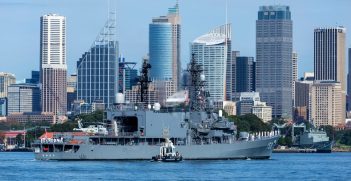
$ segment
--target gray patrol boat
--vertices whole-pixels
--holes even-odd
[[[273,148],[279,137],[279,132],[244,133],[240,133],[241,137],[237,138],[237,132],[235,124],[222,117],[221,111],[215,113],[211,107],[207,98],[208,92],[204,91],[204,82],[201,78],[202,72],[202,67],[194,62],[194,57],[188,67],[191,77],[189,91],[190,104],[188,109],[176,108],[161,108],[158,103],[153,106],[135,105],[117,104],[105,111],[107,134],[101,134],[106,131],[86,132],[54,133],[42,136],[41,139],[33,143],[35,158],[41,160],[149,160],[159,152],[160,147],[164,141],[162,133],[165,128],[169,129],[170,139],[185,160],[196,159],[202,159],[206,160],[215,159],[266,159],[270,158]],[[147,94],[149,80],[148,75],[148,69],[151,67],[145,60],[142,67],[142,74],[140,80],[140,102],[144,102]]]

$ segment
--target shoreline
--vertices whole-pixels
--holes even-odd
[[[318,149],[275,149],[271,152],[274,153],[318,153],[317,150]],[[351,152],[351,149],[347,149],[333,148],[331,152],[326,152],[329,153],[346,152]]]

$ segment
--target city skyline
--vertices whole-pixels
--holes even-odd
[[[108,1],[85,1],[81,13],[73,13],[74,7],[78,7],[82,1],[71,2],[67,1],[54,2],[17,0],[1,2],[0,12],[5,14],[11,12],[13,16],[1,16],[0,20],[11,27],[0,30],[3,35],[17,33],[17,36],[2,36],[8,45],[3,47],[0,55],[1,71],[15,74],[19,83],[30,76],[31,70],[39,70],[39,41],[40,27],[38,23],[40,16],[49,13],[56,13],[67,17],[67,64],[69,73],[75,73],[75,62],[80,58],[81,54],[92,41],[107,17],[107,9]],[[299,78],[304,71],[313,71],[313,29],[320,27],[331,27],[342,24],[345,28],[351,27],[350,22],[346,19],[351,13],[346,11],[351,2],[345,1],[317,3],[315,1],[304,2],[301,0],[292,2],[286,1],[259,1],[249,2],[228,0],[228,22],[233,24],[233,32],[232,49],[240,51],[242,56],[255,56],[255,24],[257,8],[262,5],[269,5],[280,4],[289,5],[293,14],[292,19],[294,23],[294,49],[299,55]],[[151,1],[134,1],[141,5],[134,8],[133,1],[111,1],[111,6],[117,9],[117,38],[120,42],[121,52],[128,61],[136,61],[140,67],[141,57],[148,52],[148,26],[150,19],[166,13],[168,8],[175,4],[175,0],[163,1],[159,0]],[[182,31],[181,56],[183,69],[189,59],[189,43],[199,35],[214,27],[225,23],[225,0],[222,4],[207,0],[202,0],[200,5],[197,1],[187,2],[180,1],[180,13],[182,17]],[[131,9],[138,12],[136,17],[129,14]],[[206,23],[200,23],[199,18],[206,18]],[[13,52],[17,49],[24,53],[18,54]],[[91,13],[92,8],[99,13]],[[15,18],[23,14],[27,14],[21,18]],[[92,21],[84,21],[85,17]],[[346,47],[350,45],[346,39]],[[332,11],[337,7],[338,11]],[[208,10],[214,13],[209,14]],[[27,66],[18,66],[23,64]],[[19,28],[24,26],[27,28]]]

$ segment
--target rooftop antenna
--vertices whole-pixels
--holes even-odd
[[[226,35],[225,40],[226,47],[228,44],[228,42],[227,42],[229,37],[229,33],[228,30],[229,32],[228,28],[229,30],[228,23],[228,0],[226,0],[225,3],[225,37]]]

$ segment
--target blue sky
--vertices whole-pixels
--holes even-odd
[[[39,60],[40,16],[49,13],[57,13],[67,17],[67,60],[69,73],[74,73],[76,62],[83,53],[87,51],[107,19],[108,1],[104,0],[0,0],[0,20],[1,24],[0,33],[1,44],[0,49],[0,71],[14,73],[19,81],[30,76],[30,70],[39,70]],[[257,18],[257,13],[259,5],[289,5],[292,12],[293,25],[294,47],[299,57],[299,75],[306,71],[313,71],[313,29],[317,27],[330,27],[340,25],[351,29],[351,0],[345,0],[228,0],[228,21],[232,23],[233,37],[232,49],[240,51],[242,56],[255,56],[255,22]],[[153,17],[167,14],[167,8],[173,6],[176,0],[111,0],[111,9],[116,8],[117,12],[117,23],[118,39],[120,43],[120,51],[128,61],[135,61],[140,64],[142,56],[148,52],[148,25]],[[189,43],[199,36],[220,25],[225,23],[225,0],[180,0],[180,10],[182,18],[182,49],[181,56],[183,65],[189,61]],[[351,47],[350,33],[347,33],[346,47]]]

